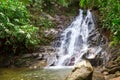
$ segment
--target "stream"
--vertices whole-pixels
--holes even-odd
[[[61,69],[63,70],[59,69],[36,69],[32,70],[25,68],[1,68],[0,71],[0,80],[64,80],[64,79],[68,74],[71,70],[72,69]]]
[[[72,69],[68,68],[60,69],[33,69],[33,70],[26,68],[0,68],[0,80],[64,80],[69,73],[70,73]],[[104,76],[98,71],[95,70],[93,74],[93,80],[104,80]]]

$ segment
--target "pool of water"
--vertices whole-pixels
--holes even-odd
[[[0,80],[64,80],[65,78],[69,73],[70,71],[71,73],[71,69],[38,69],[32,70],[24,68],[0,68]]]

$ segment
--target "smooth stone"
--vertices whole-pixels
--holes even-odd
[[[89,61],[87,60],[83,60],[79,62],[75,65],[75,66],[71,73],[67,76],[65,80],[92,80],[93,68]]]

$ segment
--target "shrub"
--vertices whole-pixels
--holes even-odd
[[[32,46],[34,46],[39,43],[37,31],[38,31],[38,28],[33,26],[29,24],[30,22],[29,18],[30,18],[29,12],[28,12],[26,8],[23,4],[24,3],[22,3],[17,0],[8,0],[4,1],[1,1],[0,4],[0,42],[1,42],[0,46],[1,50],[3,47],[3,51],[6,52],[11,52],[9,53],[14,52],[12,53],[20,52],[21,48],[22,49],[26,50],[24,48],[28,49]]]

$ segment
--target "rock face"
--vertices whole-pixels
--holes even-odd
[[[82,60],[81,62],[77,63],[71,73],[67,76],[65,80],[92,80],[93,68],[90,63],[90,62],[86,60]]]

